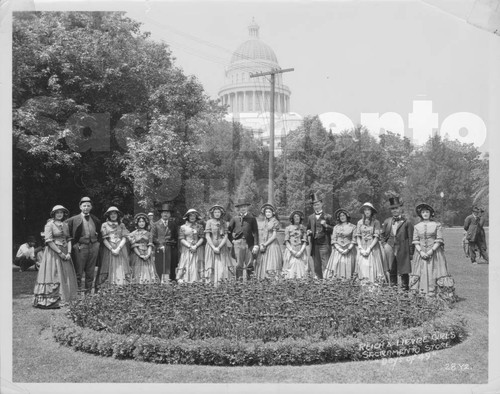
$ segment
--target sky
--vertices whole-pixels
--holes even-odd
[[[281,67],[296,69],[283,75],[283,81],[291,90],[291,110],[303,116],[334,112],[343,114],[355,124],[368,122],[363,113],[395,113],[387,117],[388,127],[424,143],[432,130],[445,132],[462,120],[464,128],[452,135],[487,150],[488,133],[500,127],[500,116],[496,110],[500,105],[500,92],[491,86],[500,84],[500,37],[468,24],[465,20],[473,3],[468,0],[454,1],[431,0],[425,1],[380,2],[376,1],[302,2],[189,2],[135,3],[127,8],[129,16],[144,23],[144,30],[150,31],[153,38],[169,43],[179,66],[199,79],[210,96],[215,98],[223,83],[224,71],[234,50],[248,38],[248,27],[253,17],[260,28],[260,38],[274,49]],[[410,114],[425,106],[429,115],[419,112],[419,120],[428,126],[417,130]],[[445,128],[441,130],[444,122],[450,115]],[[472,115],[452,116],[464,112]]]
[[[283,73],[283,83],[291,89],[290,110],[303,116],[330,113],[327,123],[335,126],[364,124],[377,133],[381,128],[398,132],[422,144],[433,132],[466,142],[472,142],[483,151],[488,151],[489,135],[500,128],[500,66],[500,37],[465,22],[474,7],[474,0],[461,0],[345,1],[275,1],[271,2],[215,1],[138,1],[78,2],[78,10],[123,10],[130,17],[143,23],[143,30],[151,32],[151,39],[168,43],[177,64],[188,74],[196,76],[209,96],[215,99],[224,81],[224,71],[233,52],[249,37],[248,27],[253,17],[260,28],[260,39],[273,48],[281,68],[294,68],[293,72]],[[20,0],[38,10],[56,10],[71,9],[70,2]],[[333,113],[343,115],[344,121]]]

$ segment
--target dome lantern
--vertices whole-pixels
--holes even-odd
[[[259,39],[259,26],[260,25],[256,24],[254,17],[253,16],[251,24],[248,26],[249,32],[250,37]]]

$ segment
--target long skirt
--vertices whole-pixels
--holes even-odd
[[[181,247],[181,254],[178,267],[177,268],[176,278],[178,282],[182,282],[191,283],[200,280],[200,271],[203,271],[203,258],[202,254],[204,253],[203,247],[198,247],[195,253],[193,253],[186,247],[183,244]]]
[[[418,290],[430,295],[434,295],[436,292],[436,280],[441,277],[448,275],[447,264],[442,247],[439,247],[434,253],[430,259],[426,260],[423,259],[418,252],[415,252],[414,258],[412,262],[412,270],[410,288],[413,290]]]
[[[111,251],[103,245],[101,265],[98,270],[96,282],[96,287],[102,286],[105,283],[116,285],[124,285],[130,283],[131,279],[131,271],[129,261],[128,251],[126,247],[122,247],[118,255],[113,255]],[[112,244],[113,249],[117,247],[118,242],[116,245]]]
[[[47,246],[44,251],[37,277],[37,281],[34,290],[34,301],[33,306],[40,308],[59,308],[61,302],[66,303],[76,299],[78,289],[75,270],[71,260],[63,261],[57,253]],[[63,253],[67,254],[67,247],[59,246]]]
[[[356,267],[356,254],[357,256],[356,248],[353,247],[350,252],[346,254],[342,254],[334,248],[332,248],[333,250],[323,274],[324,279],[339,278],[344,278],[348,279],[352,277],[355,271]],[[339,245],[344,251],[346,249],[350,246],[348,245],[343,246]]]
[[[362,257],[358,249],[357,258],[356,271],[360,280],[364,279],[372,283],[378,282],[386,280],[384,269],[384,263],[383,263],[385,256],[384,257],[379,241],[373,248],[371,252],[368,257]]]
[[[293,256],[291,252],[285,247],[283,254],[283,270],[285,278],[289,279],[298,278],[298,279],[307,277],[308,265],[308,258],[307,251],[305,248],[302,254],[298,257]],[[302,245],[291,246],[295,252],[299,251],[302,247]]]
[[[155,266],[154,259],[153,255],[146,260],[140,257],[132,250],[131,264],[132,278],[132,283],[140,284],[155,283],[159,282],[159,278],[156,272]],[[145,255],[148,251],[142,252],[141,250],[141,255]]]
[[[258,260],[258,264],[257,271],[256,275],[258,279],[272,278],[281,275],[282,268],[283,264],[283,257],[280,246],[277,240],[268,245],[264,253],[260,253]]]
[[[205,265],[203,273],[201,277],[212,283],[216,286],[218,286],[220,281],[234,278],[236,267],[230,255],[230,252],[226,244],[220,248],[220,251],[217,255],[212,248],[207,244],[205,248],[205,258],[204,265]],[[218,247],[221,241],[217,239],[213,239],[214,246]]]

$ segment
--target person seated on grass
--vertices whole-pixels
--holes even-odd
[[[26,240],[27,242],[21,245],[18,250],[16,256],[14,260],[14,265],[19,266],[21,272],[26,270],[32,266],[35,266],[35,270],[37,267],[37,257],[36,259],[37,253],[43,248],[39,247],[35,249],[36,241],[34,236],[28,236]]]

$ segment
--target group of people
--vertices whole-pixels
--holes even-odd
[[[392,216],[384,220],[382,224],[376,219],[377,209],[369,202],[364,203],[360,209],[362,217],[355,225],[350,222],[350,213],[344,209],[338,209],[333,217],[322,210],[323,205],[321,197],[313,193],[311,199],[315,213],[308,218],[307,232],[311,240],[311,254],[313,258],[315,275],[319,278],[330,278],[334,277],[351,278],[354,274],[362,281],[366,283],[386,282],[393,286],[400,284],[405,290],[411,289],[421,291],[433,296],[436,292],[436,279],[449,275],[443,249],[444,242],[441,223],[434,221],[435,211],[429,204],[420,204],[414,209],[421,220],[416,226],[402,214],[403,202],[397,197],[389,197],[389,206]]]
[[[351,278],[356,275],[363,283],[372,284],[386,282],[394,286],[400,284],[405,290],[412,289],[435,295],[437,278],[449,276],[443,247],[444,243],[441,223],[434,220],[435,210],[428,204],[420,204],[414,209],[421,220],[416,226],[402,214],[403,202],[397,197],[389,198],[389,204],[392,215],[381,223],[376,219],[377,209],[368,201],[361,206],[362,218],[355,224],[350,223],[351,215],[346,209],[340,208],[332,215],[323,212],[323,197],[318,193],[311,193],[310,200],[315,213],[306,218],[302,211],[294,211],[289,215],[290,224],[285,228],[283,246],[277,237],[281,227],[275,207],[267,202],[259,209],[265,218],[260,230],[256,218],[249,211],[250,203],[241,199],[234,205],[240,213],[226,222],[224,207],[216,204],[209,209],[210,217],[205,223],[197,210],[189,209],[183,217],[184,222],[180,227],[172,216],[173,206],[165,202],[159,209],[160,219],[153,222],[151,214],[139,213],[134,216],[135,230],[130,232],[121,220],[124,214],[114,205],[105,212],[103,223],[91,213],[92,201],[87,196],[81,199],[79,205],[81,212],[70,219],[68,210],[61,205],[54,206],[44,229],[45,244],[34,292],[34,306],[42,308],[56,308],[76,298],[78,289],[89,294],[94,286],[96,291],[105,284],[188,282],[204,281],[218,285],[220,281],[230,279],[243,280],[281,277],[290,278],[303,278],[311,274],[318,279]],[[480,221],[474,218],[466,221],[466,227],[482,228]],[[313,262],[313,269],[309,270],[309,252]]]

